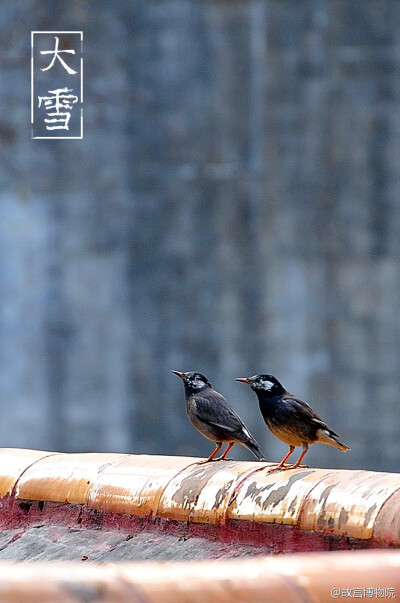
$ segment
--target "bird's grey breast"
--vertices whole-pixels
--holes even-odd
[[[185,400],[185,404],[186,412],[192,424],[202,435],[208,439],[215,441],[219,438],[216,437],[215,430],[211,426],[207,424],[207,421],[202,418],[196,403],[196,396],[190,396]]]
[[[195,415],[196,411],[196,407],[195,398],[192,396],[185,398],[185,409],[188,416],[191,421]]]

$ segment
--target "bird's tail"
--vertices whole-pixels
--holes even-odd
[[[348,446],[340,442],[337,438],[337,434],[328,430],[324,430],[320,429],[317,433],[318,437],[318,441],[341,450],[343,453],[351,449]]]
[[[245,445],[254,455],[259,461],[265,461],[267,460],[264,456],[258,444],[255,440],[251,440],[247,442],[246,441]]]

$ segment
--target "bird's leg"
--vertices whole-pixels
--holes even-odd
[[[283,469],[289,468],[293,468],[292,467],[291,465],[285,466],[285,463],[294,451],[295,450],[295,446],[290,445],[289,447],[289,451],[287,454],[277,466],[270,469],[268,472],[269,473]]]
[[[220,442],[216,442],[216,447],[215,449],[208,458],[208,459],[201,461],[198,462],[197,465],[206,464],[204,463],[212,462],[213,460],[217,460],[219,459],[214,459],[215,456],[222,446],[222,443]]]
[[[298,460],[291,468],[293,469],[301,467],[305,467],[307,466],[302,466],[300,465],[301,461],[304,457],[306,454],[308,450],[308,445],[307,443],[303,443],[303,451]]]
[[[231,458],[227,458],[226,456],[231,448],[233,447],[234,443],[235,442],[230,442],[225,451],[222,455],[223,456],[219,457],[216,459],[214,460],[220,460],[229,461],[233,460]]]

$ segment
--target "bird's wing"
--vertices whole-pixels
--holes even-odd
[[[284,403],[285,403],[300,420],[306,421],[315,425],[319,428],[326,430],[332,435],[339,437],[337,433],[336,433],[326,425],[326,424],[312,408],[305,402],[293,395],[288,395],[283,398]]]
[[[251,436],[240,418],[226,400],[223,396],[218,397],[214,396],[214,400],[210,400],[197,394],[194,399],[195,403],[195,414],[199,420],[230,434],[236,434],[237,435],[244,432],[248,437],[252,439],[252,436]]]

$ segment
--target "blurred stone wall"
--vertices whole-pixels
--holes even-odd
[[[398,410],[400,383],[400,199],[400,3],[396,0],[255,0],[251,1],[143,0],[57,0],[3,0],[0,9],[0,398],[2,406],[0,445],[76,451],[83,450],[205,455],[213,446],[193,431],[183,411],[183,386],[169,370],[201,370],[232,402],[271,459],[278,461],[287,449],[264,428],[254,394],[232,379],[258,372],[273,372],[290,390],[304,397],[353,449],[345,455],[324,446],[314,446],[308,456],[309,464],[398,470],[400,458]],[[30,30],[84,30],[84,141],[30,140]],[[236,458],[251,458],[247,451],[236,450]]]

